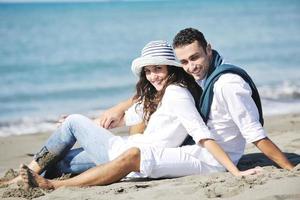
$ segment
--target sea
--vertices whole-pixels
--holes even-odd
[[[53,131],[55,127],[55,122],[63,115],[78,113],[92,117],[99,116],[103,111],[119,102],[128,98],[134,94],[134,87],[137,80],[130,70],[132,60],[140,55],[140,50],[148,41],[161,39],[166,40],[170,43],[177,32],[184,28],[193,27],[202,31],[211,45],[224,57],[225,61],[242,67],[249,73],[257,85],[262,99],[264,115],[274,115],[300,112],[300,0],[253,0],[249,1],[229,0],[224,1],[216,0],[153,0],[69,1],[6,1],[0,0],[0,137]]]

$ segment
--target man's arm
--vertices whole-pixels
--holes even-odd
[[[228,75],[223,79],[222,85],[219,86],[219,92],[224,99],[223,100],[226,104],[229,112],[234,122],[238,127],[241,133],[248,143],[249,142],[255,141],[257,142],[253,142],[266,156],[276,163],[281,167],[287,169],[292,169],[294,166],[289,162],[285,156],[281,151],[271,140],[267,138],[264,130],[259,120],[259,114],[258,109],[252,97],[252,92],[249,84],[245,82],[242,78],[236,75]],[[259,138],[257,141],[255,138]]]
[[[294,165],[290,163],[290,162],[278,147],[268,138],[263,138],[263,139],[253,142],[254,146],[255,144],[259,150],[264,153],[267,157],[273,161],[282,168],[290,170],[294,167]]]
[[[124,101],[109,109],[102,113],[98,119],[97,120],[103,128],[109,129],[117,127],[120,123],[122,119],[124,116],[125,112],[129,107],[133,105],[134,101],[133,98],[129,98],[129,99]]]

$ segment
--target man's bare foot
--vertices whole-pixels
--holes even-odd
[[[22,176],[18,176],[12,179],[4,179],[0,180],[0,185],[9,185],[17,183],[22,180],[21,177]]]
[[[54,188],[50,181],[37,174],[37,173],[28,168],[26,165],[22,164],[20,167],[20,175],[24,185],[24,189],[27,190],[30,188],[37,187],[44,189],[54,189]]]

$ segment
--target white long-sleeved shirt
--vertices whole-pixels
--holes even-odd
[[[187,89],[176,85],[171,85],[166,88],[165,93],[160,104],[155,112],[151,116],[146,129],[143,134],[131,135],[127,140],[131,143],[142,145],[147,145],[163,147],[177,147],[181,144],[188,134],[192,136],[194,140],[198,142],[202,139],[207,138],[213,138],[210,132],[196,109],[193,97]],[[143,111],[141,104],[133,104],[125,113],[125,122],[127,126],[133,125],[142,122]]]
[[[259,114],[256,105],[251,96],[252,95],[252,91],[248,83],[245,82],[243,78],[235,74],[228,73],[223,75],[215,82],[213,90],[213,99],[207,125],[213,136],[217,142],[229,155],[236,164],[243,154],[246,143],[250,143],[266,137],[266,134],[262,126],[259,121]],[[220,165],[206,150],[195,145],[195,146],[182,147],[184,151],[191,154],[196,157],[205,162],[212,165]]]

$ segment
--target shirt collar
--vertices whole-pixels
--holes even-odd
[[[203,79],[199,80],[196,80],[197,84],[203,89],[206,81],[207,79],[207,74]]]

